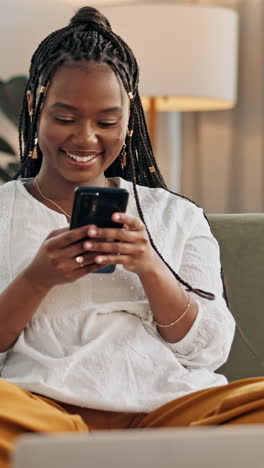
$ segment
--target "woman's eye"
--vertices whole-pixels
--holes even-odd
[[[57,117],[55,117],[55,120],[61,123],[66,124],[72,123],[75,121],[72,119],[65,119]]]
[[[117,122],[99,122],[99,125],[103,127],[110,127],[116,125]]]

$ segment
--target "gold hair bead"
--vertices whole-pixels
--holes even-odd
[[[133,96],[132,92],[129,92],[128,95],[129,99],[132,100],[133,100]]]
[[[132,137],[133,133],[133,129],[129,129],[127,135],[129,136],[127,137]]]
[[[152,173],[156,172],[154,166],[150,166],[149,169],[150,172]]]
[[[46,89],[46,87],[45,86],[41,86],[40,91],[40,93],[44,93]]]
[[[31,158],[32,158],[33,154],[33,151],[31,151],[28,153],[28,157]]]

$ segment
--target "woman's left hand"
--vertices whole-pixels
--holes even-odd
[[[89,240],[84,242],[83,246],[84,250],[100,252],[95,258],[95,262],[101,265],[105,266],[113,264],[121,264],[126,270],[134,272],[139,275],[152,271],[160,260],[154,249],[152,247],[144,224],[141,220],[123,213],[114,213],[112,217],[113,221],[122,223],[125,227],[121,228],[101,228],[94,226],[89,226],[88,231]]]

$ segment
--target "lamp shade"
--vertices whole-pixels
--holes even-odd
[[[165,111],[171,110],[186,111],[226,109],[233,107],[236,101],[237,66],[238,46],[238,14],[234,11],[227,8],[191,5],[166,4],[140,4],[105,7],[99,9],[110,20],[113,30],[123,38],[133,50],[140,67],[140,83],[139,90],[146,109],[148,105],[148,98],[156,97],[156,106],[158,110]]]

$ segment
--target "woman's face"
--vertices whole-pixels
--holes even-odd
[[[106,64],[76,62],[61,66],[54,75],[49,85],[40,116],[38,128],[38,143],[43,155],[43,161],[40,174],[42,178],[47,176],[50,181],[58,182],[62,179],[67,182],[80,185],[84,184],[97,185],[102,184],[103,174],[120,153],[126,137],[129,114],[129,101],[124,89],[111,68]]]

